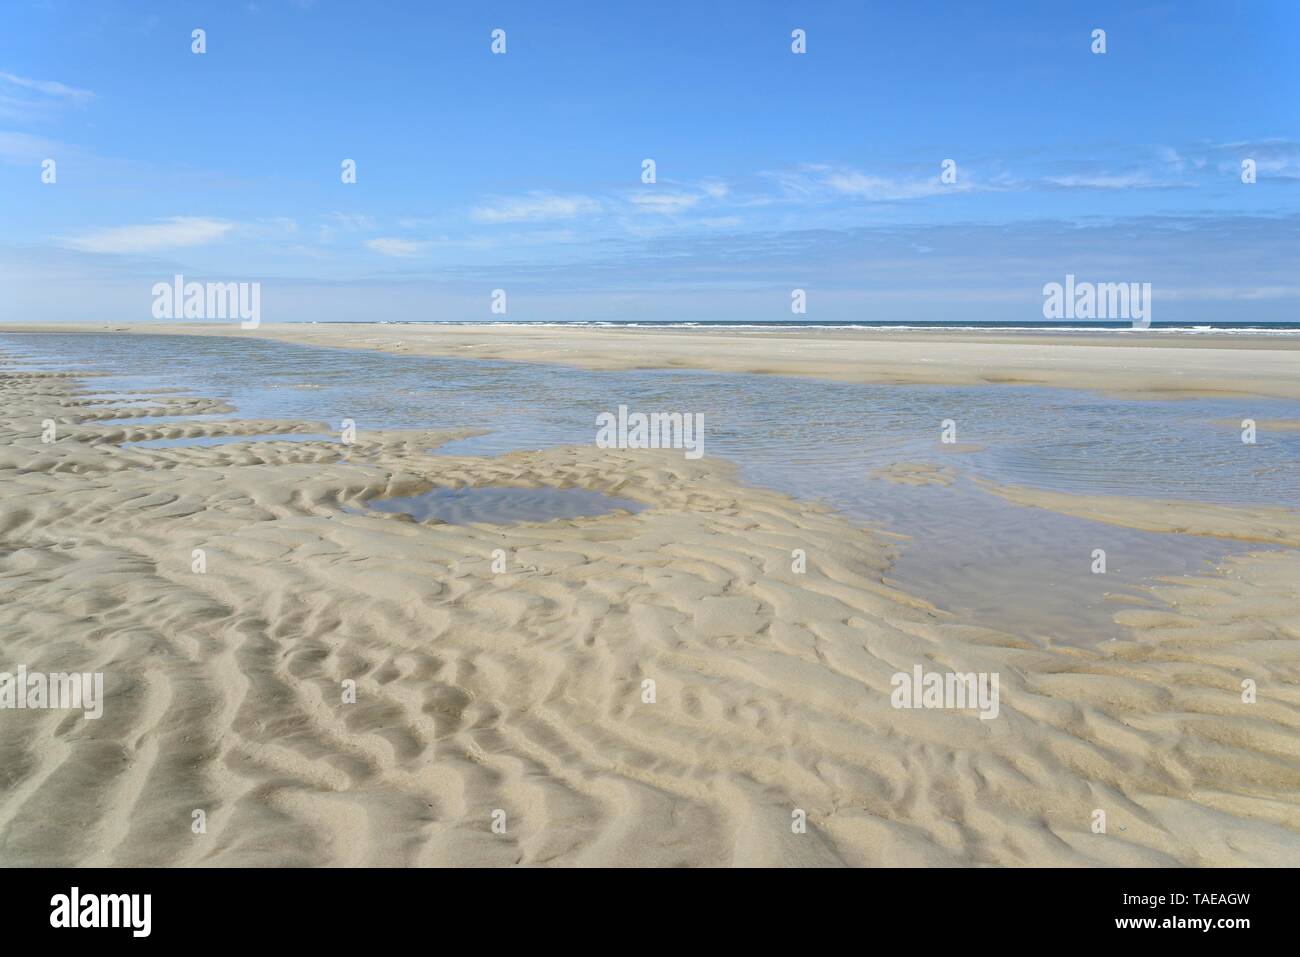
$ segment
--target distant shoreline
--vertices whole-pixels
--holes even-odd
[[[772,329],[466,324],[264,324],[253,330],[241,330],[237,324],[146,322],[133,324],[93,323],[0,326],[0,332],[155,334],[262,338],[329,348],[360,349],[398,354],[545,363],[600,370],[686,369],[817,378],[858,383],[895,384],[1047,386],[1150,399],[1174,399],[1192,396],[1258,396],[1300,400],[1300,335],[1200,335],[1145,331],[1113,336],[1082,333],[1048,335],[927,329],[908,331],[869,329]]]
[[[1089,321],[1040,321],[965,323],[938,321],[899,322],[882,320],[870,321],[803,322],[779,320],[741,321],[724,320],[692,321],[662,320],[635,321],[599,320],[507,320],[384,319],[380,320],[299,320],[261,324],[266,327],[301,329],[344,327],[470,329],[502,328],[706,332],[767,332],[928,334],[974,336],[1030,334],[1035,337],[1084,337],[1096,341],[1112,338],[1101,334],[1115,334],[1116,339],[1237,337],[1300,338],[1300,322],[1270,323],[1228,322],[1206,323],[1153,323],[1147,328],[1134,328],[1130,322]],[[134,331],[192,329],[203,335],[209,327],[229,329],[229,324],[219,321],[146,320],[118,322],[53,321],[37,323],[0,322],[0,330],[28,332],[39,331]]]
[[[750,321],[716,320],[694,321],[662,320],[634,321],[598,320],[484,320],[469,322],[454,320],[401,320],[358,321],[326,320],[304,320],[282,323],[293,326],[340,325],[482,326],[620,329],[662,328],[669,329],[711,329],[818,331],[851,330],[968,332],[1031,332],[1047,334],[1115,332],[1129,334],[1176,334],[1201,335],[1221,333],[1276,335],[1300,335],[1300,322],[1269,323],[1227,322],[1203,323],[1152,323],[1148,328],[1135,328],[1130,322],[1088,321],[1055,322],[1043,321],[968,323],[940,321],[852,321],[806,322],[780,320]]]

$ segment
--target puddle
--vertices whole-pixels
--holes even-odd
[[[438,455],[480,457],[491,457],[507,452],[519,450],[519,445],[508,440],[503,442],[499,434],[495,432],[458,439],[452,439],[436,447],[425,449],[429,454]]]
[[[646,508],[646,504],[608,496],[599,492],[577,488],[551,488],[481,487],[439,488],[414,496],[371,500],[366,504],[372,509],[392,513],[409,514],[419,522],[433,517],[449,524],[540,522],[560,518],[594,517],[620,510],[636,513]]]
[[[1015,633],[1033,633],[1066,643],[1089,645],[1126,634],[1112,619],[1123,608],[1155,604],[1143,587],[1164,577],[1210,573],[1214,564],[1232,555],[1269,550],[1269,545],[1181,534],[1148,532],[1011,504],[962,480],[950,488],[890,486],[897,507],[910,512],[913,538],[898,545],[899,556],[885,576],[905,591],[923,595],[970,621]],[[1105,553],[1104,572],[1095,562],[1098,548]]]
[[[284,441],[298,442],[317,441],[336,442],[337,438],[333,435],[306,433],[267,433],[265,434],[231,435],[212,436],[208,435],[157,439],[121,443],[123,448],[150,448],[201,447],[253,442]]]

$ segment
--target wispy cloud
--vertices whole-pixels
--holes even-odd
[[[75,105],[84,105],[94,98],[93,92],[68,86],[56,81],[35,80],[0,71],[0,82],[25,89],[40,95],[66,101]]]
[[[1219,175],[1235,178],[1240,174],[1242,161],[1249,159],[1255,160],[1259,181],[1273,180],[1290,181],[1300,180],[1300,142],[1278,138],[1258,141],[1242,141],[1194,147],[1180,151],[1167,150],[1172,162],[1181,168],[1190,165],[1199,170],[1208,168]]]
[[[664,214],[674,214],[687,210],[699,203],[701,199],[701,195],[679,192],[645,191],[630,194],[628,198],[634,206],[640,210]]]
[[[957,184],[942,184],[937,174],[932,179],[903,180],[855,172],[833,171],[826,175],[825,181],[828,186],[838,192],[870,200],[898,200],[924,197],[959,188]]]
[[[1064,188],[1081,189],[1116,190],[1165,187],[1173,184],[1153,180],[1146,172],[1133,172],[1052,176],[1046,177],[1045,182],[1050,185]]]
[[[203,245],[220,239],[235,229],[235,224],[227,221],[198,217],[174,217],[157,223],[102,228],[77,236],[61,238],[62,244],[70,248],[94,253],[130,253],[153,252]]]
[[[932,175],[906,175],[867,171],[818,163],[809,163],[794,168],[760,174],[778,183],[784,201],[813,201],[849,197],[871,202],[893,202],[924,198],[937,195],[966,192],[975,189],[995,188],[987,184],[977,187],[969,170],[960,169],[956,183],[942,183],[937,162]]]
[[[347,213],[335,211],[328,214],[326,218],[330,220],[340,228],[350,231],[360,231],[373,229],[375,226],[373,218],[365,214]]]
[[[578,195],[559,195],[542,192],[532,192],[523,197],[501,198],[489,205],[473,208],[470,215],[476,221],[486,223],[511,223],[570,219],[599,211],[601,205],[590,197]]]
[[[370,215],[334,211],[325,215],[322,222],[318,225],[317,237],[319,243],[326,244],[334,241],[337,234],[346,233],[368,232],[376,229],[376,223]]]
[[[373,251],[389,257],[402,258],[409,258],[418,256],[424,251],[425,245],[420,242],[395,238],[377,238],[366,241],[364,245]]]
[[[91,91],[76,88],[56,81],[31,79],[0,70],[0,116],[15,119],[45,119],[59,110],[69,107],[83,107],[95,97]]]
[[[985,158],[993,169],[972,169],[972,165],[960,163],[954,183],[943,183],[937,163],[932,176],[883,171],[870,171],[816,163],[760,174],[778,184],[783,202],[821,202],[846,196],[870,202],[893,203],[944,195],[1034,191],[1149,190],[1196,186],[1194,174],[1207,168],[1205,157],[1192,158],[1167,147],[1146,163],[1109,164],[1099,160],[1072,160],[1067,163],[1043,164],[1023,164],[1013,172],[1002,168],[1008,161]],[[1264,152],[1268,159],[1260,164],[1261,170],[1282,171],[1288,168],[1284,152],[1275,149]]]

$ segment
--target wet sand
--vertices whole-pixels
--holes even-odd
[[[361,431],[353,445],[311,440],[147,449],[120,443],[181,436],[319,432],[310,421],[104,425],[124,408],[87,403],[93,380],[0,364],[0,650],[5,668],[104,672],[107,699],[101,720],[61,711],[0,711],[0,863],[62,865],[584,865],[1296,865],[1300,858],[1300,554],[1291,549],[1234,556],[1214,574],[1170,580],[1149,590],[1149,606],[1117,612],[1120,638],[1089,649],[971,624],[887,583],[891,542],[820,507],[738,483],[729,465],[674,453],[570,447],[484,458],[430,452],[459,433]],[[1165,393],[1293,394],[1292,347],[1059,346],[1036,342],[986,366],[959,342],[896,343],[896,370],[864,339],[849,356],[842,342],[824,342],[835,362],[758,337],[722,359],[712,341],[644,335],[468,330],[258,332],[328,345],[589,363],[692,361],[903,381],[993,381],[1006,374],[1080,381],[1110,368],[1096,388],[1135,390],[1145,379]],[[576,487],[644,504],[643,512],[505,525],[424,523],[363,509],[367,500],[473,485]],[[1295,545],[1293,513],[1057,495],[1024,503],[1141,527],[1244,531],[1251,541]],[[893,708],[891,678],[916,668],[999,675],[999,715],[983,721],[975,711]],[[138,417],[221,411],[220,402],[160,396],[125,403]],[[56,422],[57,442],[41,441],[47,418]]]
[[[1074,334],[1027,333],[1018,335],[943,331],[769,331],[684,329],[539,327],[467,325],[272,325],[244,331],[229,323],[96,324],[58,325],[64,331],[110,331],[126,334],[179,334],[266,337],[303,344],[412,354],[554,363],[597,369],[673,368],[806,376],[853,382],[965,385],[997,384],[1040,385],[1094,390],[1134,398],[1173,398],[1192,395],[1300,397],[1300,337],[1201,335],[1160,333]],[[56,327],[9,324],[0,330],[50,332]]]

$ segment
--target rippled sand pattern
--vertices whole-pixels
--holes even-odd
[[[562,448],[484,459],[430,453],[457,432],[359,432],[356,444],[273,441],[168,449],[122,448],[123,440],[268,432],[268,421],[108,426],[76,376],[0,366],[0,666],[104,672],[108,698],[102,720],[60,711],[0,711],[0,862],[7,865],[848,864],[1294,864],[1300,861],[1300,565],[1293,550],[1234,559],[1224,574],[1166,584],[1129,616],[1126,639],[1088,651],[973,626],[882,583],[893,546],[818,506],[737,484],[727,466],[668,453]],[[375,496],[414,495],[435,486],[493,484],[579,487],[645,503],[646,511],[525,526],[427,525],[340,510]],[[1001,715],[985,722],[970,712],[894,710],[889,678],[915,666],[1001,673]],[[212,411],[204,400],[157,398],[148,414]],[[1240,682],[1257,680],[1259,702],[1242,703]],[[321,423],[284,421],[274,428],[311,433]],[[1096,808],[1108,811],[1108,833],[1090,830]],[[807,574],[792,571],[793,550],[807,551]],[[57,422],[57,442],[40,441],[45,418]],[[207,812],[206,834],[191,831],[193,810]],[[794,810],[807,811],[807,834],[791,830]],[[193,549],[206,552],[206,574],[192,571]],[[356,681],[356,704],[342,703],[343,682]],[[509,556],[505,574],[491,570],[495,549]],[[492,831],[494,811],[504,811],[505,833]]]

